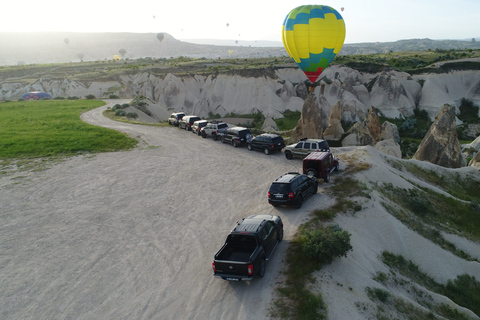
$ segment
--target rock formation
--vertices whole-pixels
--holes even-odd
[[[474,158],[470,161],[469,166],[472,166],[477,168],[480,169],[480,152],[477,152]]]
[[[330,114],[329,121],[327,129],[323,132],[324,139],[329,140],[339,140],[342,136],[344,134],[344,130],[341,123],[342,117],[342,109],[339,100],[333,107]]]
[[[380,141],[376,144],[375,144],[374,148],[384,153],[398,158],[402,158],[402,154],[401,149],[399,144],[392,139],[389,139]]]
[[[266,132],[272,132],[279,131],[278,127],[275,122],[271,117],[267,117],[264,122],[261,129],[262,130]]]
[[[413,158],[418,160],[431,162],[431,163],[445,167],[452,168],[458,168],[466,165],[466,160],[461,152],[461,150],[456,131],[456,126],[455,107],[447,104],[445,104],[424,138],[421,143]]]
[[[400,141],[400,137],[398,129],[396,125],[387,121],[386,121],[382,124],[381,129],[381,139],[384,140],[392,139],[396,142],[399,143]]]
[[[342,141],[342,146],[362,146],[369,145],[373,146],[381,140],[382,133],[381,131],[380,120],[377,114],[378,110],[372,106],[368,113],[366,118],[361,122],[356,122],[351,129],[347,131],[347,135]]]
[[[292,131],[291,137],[291,141],[297,141],[302,138],[306,137],[311,139],[323,137],[323,129],[321,112],[320,107],[316,102],[317,101],[327,104],[327,102],[322,96],[317,100],[315,98],[314,93],[309,93],[305,102],[303,106],[301,116],[296,127]]]

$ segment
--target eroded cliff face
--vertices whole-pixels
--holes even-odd
[[[171,74],[160,76],[145,72],[129,75],[123,75],[115,80],[105,81],[75,81],[67,79],[56,80],[41,78],[30,83],[10,81],[0,82],[0,100],[17,100],[25,92],[36,90],[46,91],[55,96],[69,97],[73,96],[84,97],[90,93],[98,98],[107,97],[111,94],[127,98],[142,95],[172,110],[183,111],[205,117],[210,113],[224,115],[231,112],[242,114],[260,111],[267,117],[282,117],[282,112],[288,109],[301,111],[308,92],[303,73],[297,68],[282,68],[253,74],[236,74],[184,75],[178,76]],[[409,117],[415,108],[426,109],[433,118],[440,110],[445,103],[458,104],[463,96],[480,105],[480,73],[476,71],[464,71],[438,75],[432,74],[413,77],[404,72],[386,71],[376,74],[365,74],[344,66],[333,65],[327,68],[322,75],[323,94],[319,85],[314,92],[316,99],[327,100],[321,103],[322,115],[329,115],[334,104],[340,101],[342,113],[342,120],[352,122],[363,120],[372,106],[388,117]],[[325,116],[323,126],[328,127],[328,116]]]

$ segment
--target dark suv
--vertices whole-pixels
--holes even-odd
[[[248,150],[252,150],[256,149],[259,150],[263,150],[265,154],[269,155],[273,152],[282,150],[285,146],[284,139],[280,135],[276,134],[271,134],[265,133],[267,134],[262,134],[258,136],[247,142],[247,146]]]
[[[268,203],[274,206],[283,205],[293,205],[297,208],[301,208],[303,202],[305,198],[318,192],[318,183],[317,178],[295,172],[290,172],[281,176],[273,182],[268,192]]]
[[[233,127],[227,129],[226,133],[222,134],[221,137],[221,141],[224,143],[230,143],[235,147],[245,144],[252,139],[252,135],[249,129],[242,127]]]

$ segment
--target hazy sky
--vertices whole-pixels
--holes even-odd
[[[341,13],[345,21],[347,33],[345,43],[365,42],[382,42],[416,38],[445,39],[469,39],[473,37],[480,37],[480,0],[334,0],[314,2],[292,0],[288,1],[250,0],[227,1],[223,0],[188,0],[178,1],[171,0],[155,1],[145,0],[125,1],[92,0],[62,1],[54,0],[32,1],[2,0],[0,26],[0,32],[25,32],[48,31],[83,32],[131,32],[135,33],[166,32],[178,39],[207,39],[264,40],[281,41],[281,27],[284,19],[288,12],[299,5],[312,4],[319,4],[331,6]]]

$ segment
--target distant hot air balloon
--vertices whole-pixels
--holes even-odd
[[[230,55],[233,54],[233,50],[229,50],[228,52]]]
[[[227,23],[226,26],[229,27],[229,23]]]
[[[157,33],[156,38],[157,36],[157,39],[161,42],[164,38],[164,34],[162,33]]]
[[[49,94],[43,91],[31,91],[33,92],[28,92],[22,95],[20,99],[31,100],[48,99],[52,99],[52,96]]]
[[[238,40],[236,40],[235,43],[238,44]]]
[[[304,5],[293,9],[286,17],[282,29],[282,40],[287,52],[293,60],[305,74],[312,83],[316,81],[322,72],[332,61],[339,52],[343,45],[346,33],[345,23],[341,15],[334,9],[330,7],[321,5]]]
[[[121,57],[118,55],[114,55],[113,58],[115,60],[121,60]]]
[[[80,52],[78,54],[77,52],[77,57],[81,60],[83,60],[84,54],[85,53]]]
[[[153,19],[155,19],[155,15],[153,15]]]
[[[341,9],[342,13],[344,11],[344,7],[342,7]]]
[[[126,54],[126,50],[124,48],[120,48],[122,49],[118,49],[120,50],[118,51],[122,57]]]
[[[67,44],[68,45],[70,40],[68,38],[64,38],[64,40],[63,40],[65,44]]]

